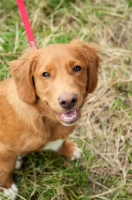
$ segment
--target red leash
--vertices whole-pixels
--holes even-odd
[[[28,16],[26,10],[23,0],[16,0],[17,2],[17,3],[20,13],[21,18],[24,25],[24,26],[28,40],[28,41],[30,45],[30,47],[38,49],[36,48],[38,48],[35,41],[32,31],[29,20],[28,21]]]

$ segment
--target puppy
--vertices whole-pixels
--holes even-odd
[[[15,200],[18,190],[12,178],[12,174],[17,162],[16,168],[18,168],[20,155],[33,151],[48,150],[50,149],[57,152],[60,155],[70,160],[74,160],[79,159],[81,155],[81,151],[75,143],[67,140],[67,138],[72,132],[81,115],[81,109],[85,101],[87,95],[92,92],[96,88],[99,63],[100,59],[98,55],[97,56],[98,51],[96,47],[92,45],[88,45],[76,40],[68,44],[59,44],[51,45],[41,49],[32,49],[27,52],[17,60],[11,62],[12,74],[12,78],[1,82],[0,85],[0,187],[3,188],[4,195],[10,196]]]

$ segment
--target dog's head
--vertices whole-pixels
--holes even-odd
[[[98,51],[96,47],[92,45],[88,45],[76,40],[68,44],[61,44],[51,45],[41,49],[36,50],[32,49],[30,50],[17,60],[11,62],[12,72],[15,82],[18,94],[20,99],[26,103],[32,105],[37,105],[38,101],[45,102],[48,104],[55,114],[57,118],[62,124],[67,125],[71,125],[75,123],[78,119],[80,115],[80,109],[85,100],[87,94],[93,92],[97,85],[97,78],[99,63],[99,56],[97,55]]]

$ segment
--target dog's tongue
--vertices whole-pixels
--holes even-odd
[[[65,113],[60,113],[58,114],[59,120],[63,121],[62,122],[71,124],[75,122],[78,118],[79,117],[79,113],[76,109],[76,111],[72,111]]]

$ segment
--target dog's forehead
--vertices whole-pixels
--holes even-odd
[[[61,44],[57,45],[51,45],[41,49],[40,48],[39,61],[38,61],[40,65],[41,66],[46,64],[47,65],[51,63],[66,63],[64,62],[68,63],[70,60],[70,62],[74,62],[75,61],[77,57],[76,56],[76,50],[73,50],[69,44]]]
[[[46,58],[50,59],[51,58],[59,57],[63,55],[64,56],[69,55],[67,54],[71,53],[70,47],[69,44],[57,44],[59,45],[54,44],[56,45],[52,45],[42,48],[40,51],[40,55],[41,59]]]

